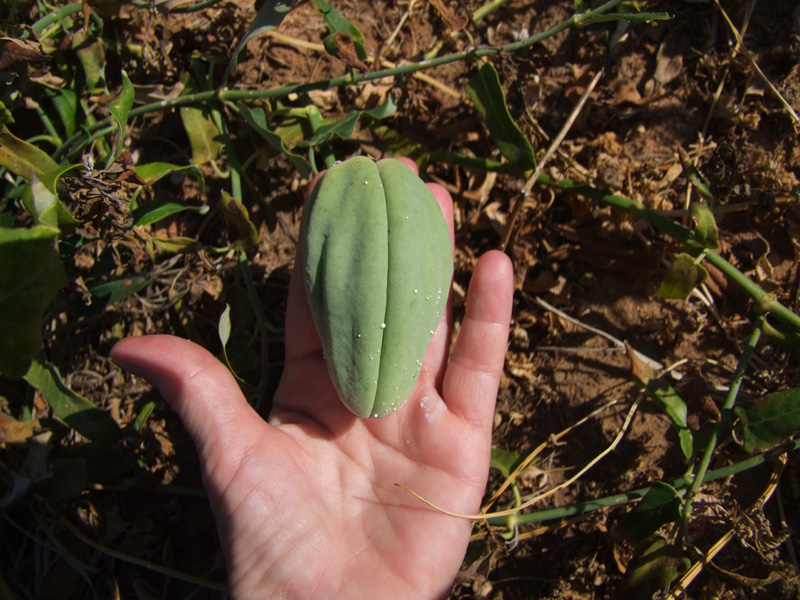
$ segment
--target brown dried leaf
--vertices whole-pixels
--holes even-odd
[[[17,444],[26,442],[33,435],[34,431],[39,425],[38,419],[33,419],[26,421],[19,421],[5,413],[0,413],[0,444]]]
[[[447,8],[442,0],[430,0],[431,5],[436,9],[448,25],[452,31],[456,32],[462,30],[468,24],[468,19],[460,15],[455,14]]]
[[[19,40],[6,37],[0,37],[0,71],[5,71],[18,68],[26,64],[30,64],[37,66],[48,62],[52,58],[39,51],[38,45],[31,41],[27,40]]]
[[[352,68],[356,68],[362,71],[368,71],[368,66],[358,56],[353,38],[350,34],[344,33],[336,33],[334,39],[339,59]]]

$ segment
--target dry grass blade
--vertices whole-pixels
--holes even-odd
[[[620,430],[610,445],[582,468],[572,477],[547,491],[534,497],[515,508],[488,513],[468,514],[456,513],[440,507],[425,498],[404,484],[396,483],[396,486],[406,490],[422,502],[438,511],[448,515],[460,518],[479,521],[484,519],[511,516],[515,515],[535,504],[555,494],[559,491],[573,484],[607,455],[614,451],[624,436],[640,403],[644,396],[640,394],[632,405],[627,414],[624,422]]]
[[[514,229],[516,221],[525,201],[542,172],[545,166],[561,145],[600,79],[605,71],[601,68],[594,76],[584,91],[575,107],[557,135],[548,148],[545,154],[538,162],[533,174],[528,179],[525,186],[519,195],[513,207],[500,244],[498,249],[505,251]]]
[[[768,88],[784,107],[791,116],[794,122],[796,127],[800,125],[800,118],[795,111],[760,68],[756,62],[752,54],[744,44],[741,35],[718,0],[714,0],[715,3],[732,32],[737,42],[737,45],[742,49],[751,65]]]
[[[700,560],[693,564],[690,568],[681,578],[676,585],[665,598],[665,600],[676,600],[685,594],[691,584],[708,564],[720,553],[736,534],[736,529],[732,528],[719,539]],[[745,517],[763,509],[764,504],[770,499],[777,488],[780,479],[780,475],[786,463],[786,456],[782,455],[772,474],[765,490],[752,506],[745,513]]]

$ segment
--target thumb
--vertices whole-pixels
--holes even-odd
[[[122,369],[145,379],[156,387],[167,402],[177,413],[195,443],[206,471],[215,472],[218,460],[235,461],[246,451],[247,441],[254,439],[255,427],[263,422],[248,404],[228,368],[203,347],[184,339],[167,335],[146,336],[126,338],[120,341],[112,348],[110,356]]]

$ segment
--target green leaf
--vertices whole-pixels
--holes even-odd
[[[118,425],[108,413],[100,409],[88,400],[70,389],[62,379],[57,368],[46,363],[40,353],[33,361],[24,379],[33,387],[38,390],[48,403],[54,415],[63,421],[82,436],[94,442],[101,444],[110,445],[115,443],[122,437],[122,433]]]
[[[72,163],[62,166],[58,166],[53,170],[43,173],[39,178],[48,190],[54,194],[57,194],[59,182],[62,177],[68,174],[72,176],[78,176],[78,173],[86,170],[86,166],[81,163]]]
[[[120,94],[113,100],[109,104],[107,108],[117,123],[118,130],[117,139],[113,155],[109,160],[109,164],[119,157],[123,149],[125,134],[130,112],[133,107],[135,96],[135,90],[125,70],[121,71],[122,81],[122,88]]]
[[[615,531],[633,545],[637,545],[653,534],[664,525],[679,520],[681,513],[681,499],[676,489],[665,483],[657,481],[651,485],[649,490],[639,503],[620,521]]]
[[[631,347],[626,344],[627,355],[631,363],[632,373],[642,390],[655,400],[671,420],[677,431],[682,452],[686,458],[691,457],[693,452],[693,440],[691,431],[688,427],[688,409],[685,402],[673,387],[669,383],[664,376],[659,376],[658,372],[639,357]]]
[[[715,249],[719,248],[718,238],[719,238],[718,230],[714,215],[711,209],[704,200],[690,203],[690,213],[695,223],[695,240],[705,248]]]
[[[155,402],[151,401],[145,405],[137,416],[134,422],[133,426],[134,432],[140,433],[144,427],[148,419],[152,413],[156,406]]]
[[[164,239],[155,237],[151,238],[154,244],[163,251],[178,254],[187,254],[195,251],[198,242],[192,238],[180,236],[176,236],[176,237]]]
[[[61,89],[55,90],[51,88],[44,88],[45,94],[50,100],[64,127],[64,133],[66,138],[70,137],[75,134],[77,128],[79,103],[78,102],[78,94],[73,89]]]
[[[686,299],[693,289],[708,278],[708,271],[691,256],[685,253],[681,253],[674,260],[668,269],[661,284],[658,295],[659,300],[672,299]]]
[[[740,433],[742,437],[745,451],[749,453],[763,452],[777,446],[787,438],[800,431],[800,389],[795,388],[772,393],[738,405],[734,410],[740,421]]]
[[[11,133],[5,125],[0,125],[0,167],[4,167],[13,173],[30,180],[35,176],[41,176],[45,173],[56,170],[59,166],[47,153],[33,145],[18,138]]]
[[[495,447],[491,448],[490,468],[493,468],[497,470],[506,478],[510,476],[511,472],[515,469],[522,459],[518,453]]]
[[[147,285],[149,279],[139,276],[133,276],[107,282],[96,286],[91,289],[93,299],[92,306],[93,309],[111,306],[120,302],[137,293]]]
[[[61,263],[56,245],[58,230],[44,226],[37,226],[30,229],[0,228],[0,371],[9,377],[16,378],[23,376],[29,368],[33,357],[42,347],[42,320],[45,310],[51,303],[59,290],[67,284],[67,278]]]
[[[201,214],[206,214],[209,210],[208,206],[195,206],[189,205],[179,202],[164,200],[158,200],[139,207],[132,211],[131,215],[134,220],[133,224],[136,226],[145,226],[155,223],[172,215],[185,211],[192,211]]]
[[[396,112],[397,107],[391,96],[387,96],[386,100],[379,106],[374,109],[366,111],[360,110],[356,110],[352,111],[342,119],[333,123],[320,127],[311,138],[298,143],[297,147],[318,147],[328,143],[335,137],[342,139],[349,139],[352,135],[359,120],[364,114],[378,120],[390,117]]]
[[[28,184],[25,189],[22,200],[26,209],[32,216],[35,224],[48,226],[59,229],[63,233],[68,233],[81,224],[72,216],[50,187],[55,188],[55,180],[49,185],[35,177]]]
[[[691,457],[693,450],[693,441],[687,420],[688,414],[687,405],[677,392],[662,376],[661,378],[649,381],[645,388],[646,392],[657,402],[671,420],[677,431],[682,452],[686,458]]]
[[[345,34],[352,38],[356,53],[359,59],[363,60],[367,58],[367,54],[363,33],[349,21],[337,10],[324,0],[312,0],[317,9],[322,13],[324,22],[330,33],[324,40],[324,45],[328,53],[335,57],[340,58],[335,41],[336,34]]]
[[[239,55],[246,46],[248,42],[257,37],[277,28],[295,4],[296,0],[265,0],[245,35],[239,42],[233,53],[225,75],[225,81],[227,81],[229,75],[236,73]]]
[[[509,113],[505,97],[496,71],[490,63],[485,63],[478,71],[477,75],[471,79],[467,86],[467,92],[487,127],[490,135],[502,154],[510,163],[524,172],[533,171],[536,167],[536,161],[534,152],[528,140],[516,124]]]
[[[223,146],[223,144],[219,130],[207,110],[191,107],[180,107],[180,115],[192,149],[192,164],[198,165],[215,160]]]
[[[691,563],[685,552],[660,538],[656,538],[642,544],[643,549],[637,549],[636,555],[626,573],[626,584],[627,592],[626,596],[634,600],[651,600],[657,592],[667,589],[669,585],[684,573]]]
[[[72,41],[72,48],[78,57],[85,73],[88,91],[92,92],[105,91],[106,84],[105,71],[105,53],[102,40],[96,35],[80,29],[73,34]]]
[[[222,199],[218,202],[217,206],[222,212],[228,228],[228,236],[233,242],[234,247],[238,249],[244,249],[258,244],[259,238],[258,231],[253,223],[250,221],[248,212],[245,206],[228,193],[224,191],[222,193]]]
[[[292,163],[294,167],[302,177],[307,178],[311,176],[311,169],[308,161],[301,156],[291,152],[287,147],[283,138],[269,129],[267,125],[266,112],[262,107],[251,107],[241,104],[235,104],[235,109],[260,136],[268,143],[271,148],[287,157]]]
[[[712,207],[714,203],[714,196],[708,183],[698,170],[686,152],[680,147],[678,147],[679,158],[684,172],[692,186],[704,197],[710,202]]]
[[[199,184],[199,192],[202,194],[205,190],[205,179],[201,170],[195,165],[186,165],[182,166],[164,162],[152,162],[134,167],[134,172],[150,186],[165,177],[177,173],[185,173],[195,178]]]
[[[75,497],[81,493],[88,482],[88,477],[86,460],[82,458],[66,458],[54,460],[50,463],[52,470],[52,476],[44,489],[39,492],[45,500],[51,504],[63,499]]]

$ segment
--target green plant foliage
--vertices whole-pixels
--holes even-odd
[[[18,138],[11,133],[3,123],[0,127],[0,167],[4,167],[13,173],[30,180],[35,176],[41,176],[58,168],[58,164],[47,153],[33,145]]]
[[[226,72],[225,81],[227,81],[229,74],[236,73],[239,55],[249,42],[253,39],[277,28],[295,4],[296,0],[265,0],[258,10],[257,14],[244,37],[240,40],[235,49]]]
[[[181,236],[176,236],[176,237],[165,239],[155,237],[151,238],[155,246],[164,251],[176,254],[185,254],[194,252],[197,246],[197,241],[192,238]]]
[[[192,149],[192,164],[197,165],[210,162],[216,159],[224,145],[220,132],[218,128],[207,109],[186,106],[180,108],[180,115]]]
[[[152,224],[175,214],[186,211],[196,212],[200,214],[206,214],[210,209],[206,206],[193,206],[178,202],[166,200],[158,200],[139,207],[132,211],[131,216],[133,217],[135,226],[144,226]]]
[[[749,453],[754,453],[768,450],[777,446],[789,437],[800,431],[800,389],[796,388],[776,392],[745,402],[740,402],[734,410],[740,421],[739,429],[745,451]]]
[[[67,88],[55,90],[51,88],[44,88],[44,95],[48,97],[60,120],[66,137],[70,137],[76,133],[79,121],[78,116],[78,111],[80,107],[78,100],[78,95],[74,90]]]
[[[644,497],[617,525],[616,532],[634,546],[638,545],[664,525],[675,522],[680,518],[681,498],[675,488],[668,484],[658,481],[653,483]]]
[[[315,148],[328,143],[335,138],[348,139],[353,133],[361,117],[365,115],[377,120],[385,119],[392,116],[396,111],[397,107],[391,96],[387,96],[386,100],[379,106],[371,110],[354,110],[348,113],[345,117],[338,121],[319,127],[311,138],[298,143],[296,147],[308,147]]]
[[[106,87],[105,65],[106,67],[105,52],[102,40],[96,34],[80,29],[74,32],[72,39],[72,48],[79,59],[82,66],[86,79],[87,88],[93,92],[104,92]]]
[[[672,299],[686,299],[694,288],[708,278],[708,271],[691,256],[685,253],[680,253],[673,261],[663,279],[658,294],[659,300]]]
[[[138,433],[142,431],[147,421],[154,410],[156,405],[154,401],[150,401],[142,408],[134,421],[133,426],[133,430]]]
[[[709,184],[702,175],[691,160],[688,154],[683,149],[679,147],[678,152],[680,160],[684,173],[694,189],[698,191],[702,196],[710,202],[713,208],[714,197]]]
[[[337,58],[344,59],[340,54],[336,40],[336,36],[343,34],[347,36],[352,40],[358,59],[363,60],[367,58],[367,53],[363,35],[360,30],[344,17],[332,6],[324,0],[312,0],[317,9],[322,13],[324,21],[330,33],[323,42],[324,47],[328,53]]]
[[[87,461],[83,458],[63,458],[53,460],[49,462],[51,474],[46,486],[39,493],[46,501],[52,504],[66,498],[79,496],[82,491],[88,483]]]
[[[703,200],[692,202],[690,206],[690,213],[695,223],[695,240],[705,248],[715,249],[719,248],[719,239],[718,228],[712,211],[708,204]]]
[[[266,112],[263,107],[250,107],[243,104],[237,104],[233,107],[245,120],[253,129],[257,133],[265,140],[272,149],[288,158],[301,176],[307,178],[311,175],[311,169],[307,160],[301,156],[290,151],[286,145],[286,140],[279,134],[273,131],[268,127],[267,122]]]
[[[89,309],[92,313],[116,304],[139,292],[147,285],[148,281],[145,277],[137,276],[132,276],[114,280],[103,283],[96,286],[91,289],[92,299],[92,303]]]
[[[688,409],[685,402],[664,376],[659,376],[658,372],[638,357],[632,348],[628,347],[628,356],[631,361],[633,374],[640,386],[661,408],[670,419],[678,434],[681,450],[686,458],[692,457],[693,445],[692,433],[688,426]]]
[[[511,473],[521,461],[521,456],[516,452],[505,450],[501,448],[493,447],[491,451],[490,468],[493,468],[497,470],[505,477],[509,477]]]
[[[122,87],[118,96],[108,104],[108,109],[117,124],[117,140],[113,154],[108,161],[109,166],[120,155],[124,147],[125,135],[125,131],[128,121],[130,112],[133,107],[135,96],[135,90],[126,72],[123,70],[121,74],[122,78]]]
[[[57,368],[46,363],[41,354],[36,356],[24,378],[33,387],[38,390],[51,407],[52,413],[85,438],[100,445],[112,445],[121,439],[122,433],[118,425],[107,412],[97,407],[92,403],[69,388],[62,379]]]
[[[34,224],[47,226],[59,229],[63,233],[68,233],[77,227],[79,223],[69,212],[50,187],[42,181],[35,178],[26,185],[23,197],[23,204],[34,220]],[[52,184],[53,189],[56,184]]]
[[[509,112],[504,93],[500,84],[497,72],[491,64],[487,62],[480,67],[477,74],[470,81],[467,86],[468,94],[486,125],[490,135],[504,157],[522,173],[533,171],[536,167],[536,161],[534,151],[527,138],[514,121]]]
[[[201,170],[195,165],[189,165],[181,166],[166,162],[152,162],[134,167],[135,173],[150,186],[165,177],[174,174],[186,174],[195,178],[199,185],[199,193],[202,194],[205,190],[205,178]]]
[[[30,229],[0,228],[0,371],[9,377],[16,378],[23,376],[29,368],[33,357],[42,347],[42,317],[59,290],[68,283],[56,246],[58,230],[44,226],[37,226]]]
[[[635,600],[651,600],[655,594],[668,588],[670,584],[684,573],[691,563],[685,552],[660,538],[643,542],[626,574],[626,586],[631,597]]]

